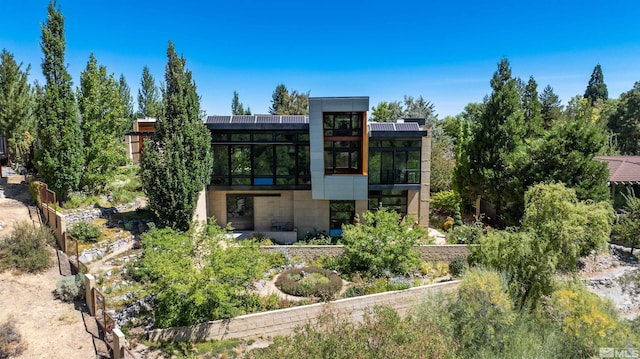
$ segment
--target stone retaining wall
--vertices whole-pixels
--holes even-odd
[[[386,305],[395,309],[399,314],[404,315],[413,307],[421,303],[427,295],[453,291],[457,289],[459,281],[455,281],[412,288],[400,291],[395,291],[338,300],[327,303],[321,303],[272,311],[241,316],[230,319],[207,322],[188,327],[178,327],[152,330],[148,336],[151,341],[201,341],[217,339],[217,340],[237,338],[247,339],[261,337],[273,337],[279,335],[287,335],[293,332],[296,326],[303,325],[310,321],[314,321],[324,310],[330,310],[350,316],[355,321],[361,320],[365,309],[380,305]]]
[[[268,252],[277,252],[286,253],[291,257],[297,257],[303,260],[315,260],[323,256],[340,256],[344,251],[343,246],[339,245],[271,245],[269,246],[262,246],[261,249]],[[426,245],[413,247],[421,256],[425,261],[442,262],[449,262],[458,257],[467,257],[470,253],[469,248],[465,245],[452,244],[450,245]]]

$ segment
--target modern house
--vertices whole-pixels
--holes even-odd
[[[422,119],[410,119],[381,123],[367,121],[369,97],[311,97],[309,101],[309,116],[252,115],[232,116],[207,116],[206,125],[211,132],[214,161],[211,183],[201,197],[198,212],[207,217],[214,216],[221,226],[230,222],[237,232],[248,236],[254,233],[260,233],[279,242],[293,242],[311,232],[321,231],[333,235],[340,235],[342,224],[352,222],[357,214],[381,206],[389,207],[400,213],[414,215],[420,225],[427,227],[429,219],[429,196],[431,136]]]

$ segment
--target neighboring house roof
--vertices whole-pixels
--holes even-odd
[[[640,184],[640,156],[597,156],[596,159],[604,161],[608,164],[609,172],[609,184],[615,184],[625,185],[632,184]]]

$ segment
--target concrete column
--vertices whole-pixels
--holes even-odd
[[[430,178],[431,156],[431,129],[429,129],[426,137],[422,137],[421,154],[421,175],[420,192],[419,215],[419,219],[418,217],[419,224],[426,228],[429,228],[430,193]]]
[[[124,351],[125,337],[124,335],[119,328],[115,328],[112,332],[113,336],[113,349],[114,359],[123,359],[125,358]]]
[[[86,303],[89,309],[90,315],[95,316],[96,310],[95,305],[96,307],[95,288],[95,277],[90,274],[85,274],[84,277],[85,289]]]

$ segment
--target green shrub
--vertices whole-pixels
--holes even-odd
[[[95,242],[99,238],[101,234],[101,227],[86,221],[82,221],[72,225],[69,231],[69,234],[81,242]]]
[[[50,267],[51,263],[51,254],[47,244],[53,244],[54,238],[50,230],[44,226],[35,226],[31,221],[22,221],[16,223],[11,234],[0,243],[0,268],[10,268],[25,272],[33,273],[42,271]]]
[[[461,201],[459,194],[452,190],[447,191],[439,192],[433,194],[430,198],[430,204],[432,209],[443,214],[449,215],[453,215],[456,208],[459,208]]]
[[[36,203],[36,204],[40,205],[40,186],[44,184],[43,183],[39,181],[33,181],[29,182],[29,188],[32,195],[32,197]]]
[[[55,297],[65,302],[69,302],[80,299],[83,299],[85,295],[85,289],[83,277],[80,275],[70,275],[62,278],[57,282],[56,286]]]
[[[452,230],[447,233],[447,242],[457,244],[475,244],[479,242],[481,238],[485,233],[484,226],[481,221],[477,221],[472,225],[468,225],[454,226]]]
[[[26,349],[25,345],[21,341],[21,334],[17,330],[13,322],[10,320],[5,322],[0,325],[0,358],[11,358],[19,356]]]
[[[276,287],[285,293],[296,296],[311,296],[318,297],[324,300],[331,299],[342,287],[342,279],[335,273],[329,270],[316,267],[303,267],[290,269],[281,273],[275,283]]]
[[[79,193],[70,193],[67,197],[66,201],[63,204],[63,208],[68,209],[73,209],[78,208],[85,204],[87,198],[88,197],[83,194]]]
[[[421,225],[413,226],[415,218],[408,216],[406,220],[402,220],[401,215],[391,210],[381,208],[374,212],[368,211],[362,214],[362,223],[355,225],[343,225],[344,254],[345,268],[352,272],[361,272],[377,278],[409,273],[419,266],[419,254],[412,248],[428,235],[426,231]]]
[[[114,190],[113,190],[111,194],[111,201],[115,204],[120,204],[133,202],[135,201],[138,194],[129,190],[125,188],[119,188]]]
[[[449,273],[454,277],[459,277],[465,273],[465,272],[468,268],[468,263],[466,257],[464,257],[460,256],[455,258],[450,262],[449,267]]]

